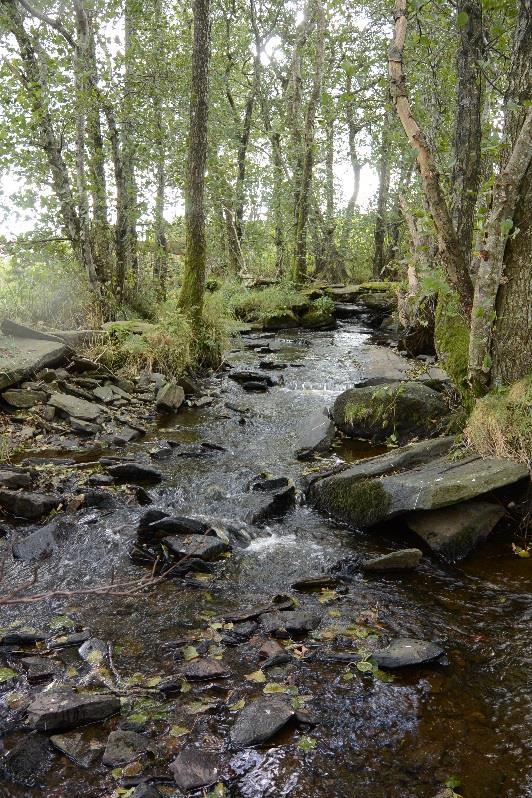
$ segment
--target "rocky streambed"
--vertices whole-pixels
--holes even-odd
[[[513,514],[528,475],[519,466],[461,458],[445,432],[445,376],[426,361],[405,360],[389,347],[380,345],[362,321],[345,320],[333,331],[248,334],[228,356],[228,368],[181,398],[175,413],[155,413],[155,400],[163,385],[129,386],[92,376],[81,390],[111,389],[99,400],[107,410],[86,421],[102,427],[95,435],[79,430],[66,453],[60,446],[73,417],[55,402],[58,430],[43,430],[47,451],[28,452],[4,469],[3,595],[54,593],[37,604],[4,604],[0,609],[0,721],[4,739],[2,798],[75,795],[150,798],[188,794],[249,798],[298,797],[450,798],[455,792],[471,798],[532,796],[528,744],[531,704],[527,688],[530,657],[530,563],[514,556],[510,546],[518,532]],[[143,434],[115,440],[131,416]],[[334,436],[336,426],[357,435],[366,429],[368,441]],[[28,514],[36,493],[55,502]],[[377,396],[368,418],[360,389]],[[423,433],[430,441],[411,444],[409,435]],[[60,388],[73,383],[69,372],[59,375]],[[140,580],[152,580],[152,586],[138,592]]]

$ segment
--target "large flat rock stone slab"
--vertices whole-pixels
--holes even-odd
[[[268,740],[284,727],[294,716],[295,712],[287,701],[279,697],[262,697],[246,705],[239,715],[230,733],[231,742],[239,748],[257,745]]]
[[[307,418],[303,419],[297,433],[298,440],[295,454],[297,459],[304,460],[310,459],[315,454],[325,452],[329,450],[335,436],[336,430],[334,422],[328,417],[326,408],[324,408],[311,414]]]
[[[481,542],[486,539],[498,522],[505,514],[505,510],[501,505],[483,501],[473,501],[440,510],[417,512],[407,516],[406,521],[410,529],[420,536],[430,548],[451,562],[462,559],[466,556]]]
[[[67,688],[62,688],[38,695],[28,707],[28,723],[31,728],[47,732],[71,729],[87,723],[100,721],[120,711],[120,700],[115,696],[108,694],[84,693],[77,693]]]
[[[68,416],[85,421],[94,421],[103,413],[107,411],[100,405],[69,394],[57,393],[53,393],[50,397],[48,404],[63,412]]]
[[[435,510],[457,504],[529,478],[528,468],[524,465],[496,458],[483,459],[476,457],[458,461],[440,459],[428,464],[397,473],[387,473],[378,477],[379,463],[362,463],[339,473],[314,482],[309,489],[310,501],[320,510],[339,520],[360,528],[368,527],[391,518],[416,511]],[[370,477],[371,466],[376,474]]]
[[[23,381],[37,371],[45,367],[59,365],[64,359],[68,350],[63,342],[55,340],[44,340],[0,335],[0,391]]]

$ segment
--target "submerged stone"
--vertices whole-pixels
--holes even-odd
[[[209,658],[199,658],[182,664],[179,669],[182,676],[190,680],[204,680],[222,678],[229,676],[229,670],[219,661]]]
[[[17,492],[7,489],[0,489],[0,506],[11,515],[24,518],[30,520],[37,520],[47,515],[58,506],[60,500],[56,495],[22,491]]]
[[[208,561],[213,560],[230,550],[230,546],[225,542],[216,536],[198,535],[189,535],[185,536],[169,536],[164,538],[163,542],[174,555],[180,557],[193,557]]]
[[[441,647],[434,643],[416,639],[408,638],[398,638],[391,641],[388,646],[372,653],[372,658],[375,659],[379,667],[388,669],[427,664],[435,661],[444,655],[444,651]]]
[[[149,749],[150,745],[150,740],[146,737],[134,731],[118,730],[110,733],[102,759],[103,764],[109,767],[115,767],[133,762]]]
[[[134,484],[141,483],[157,484],[162,481],[162,475],[160,471],[149,466],[133,462],[126,462],[108,466],[107,471],[114,479],[118,483]]]
[[[430,548],[450,561],[462,559],[472,551],[478,543],[484,541],[505,514],[505,509],[501,505],[483,501],[466,502],[445,509],[413,513],[407,517],[406,522],[411,530],[421,537]]]
[[[54,747],[74,762],[77,766],[87,769],[94,765],[103,750],[103,746],[93,741],[90,742],[84,739],[83,734],[76,732],[50,736],[50,740]]]
[[[306,633],[317,628],[321,621],[321,615],[310,612],[298,610],[294,611],[290,611],[272,612],[261,615],[261,623],[265,632],[278,637],[285,637],[291,634],[297,635]]]
[[[201,749],[191,748],[181,751],[169,767],[179,788],[185,791],[189,791],[208,786],[219,781],[222,770],[222,764],[219,755],[214,752]]]
[[[53,757],[52,750],[48,740],[44,735],[33,733],[26,736],[15,745],[0,762],[0,770],[11,780],[29,787],[34,786],[41,776],[50,770]]]
[[[396,551],[364,561],[361,566],[363,571],[370,572],[382,572],[411,570],[418,567],[422,559],[423,554],[421,550],[416,548],[409,548]]]

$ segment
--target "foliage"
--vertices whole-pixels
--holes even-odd
[[[263,288],[247,289],[242,283],[235,280],[227,280],[220,286],[219,291],[223,304],[229,313],[239,320],[251,322],[251,321],[264,322],[282,312],[295,309],[306,309],[309,305],[308,299],[290,283],[281,283]],[[216,297],[216,293],[212,296]]]

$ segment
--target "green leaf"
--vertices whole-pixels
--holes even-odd
[[[363,673],[372,673],[374,669],[374,666],[369,662],[364,660],[356,663],[356,666],[357,670]]]
[[[191,732],[186,726],[175,725],[171,727],[170,732],[169,731],[170,736],[178,738],[187,734]]]
[[[75,622],[70,618],[66,615],[59,615],[52,618],[49,624],[51,629],[71,629],[75,627]]]
[[[262,670],[258,670],[256,671],[245,675],[246,680],[258,683],[263,683],[267,681],[266,676]]]
[[[17,672],[7,667],[3,668],[0,668],[0,684],[10,681],[18,676]]]
[[[309,736],[305,735],[298,741],[298,748],[305,753],[307,753],[315,749],[317,745],[317,740]]]
[[[469,20],[469,16],[467,12],[463,11],[461,11],[457,16],[457,24],[459,29],[462,29],[467,26]]]
[[[289,687],[285,685],[277,683],[267,683],[263,689],[263,694],[276,694],[285,693],[289,692]]]
[[[240,699],[240,700],[232,704],[228,705],[228,709],[232,712],[236,712],[242,710],[245,706],[246,703],[244,699]]]
[[[185,661],[189,661],[199,657],[199,653],[195,647],[190,645],[183,648],[183,657]]]

